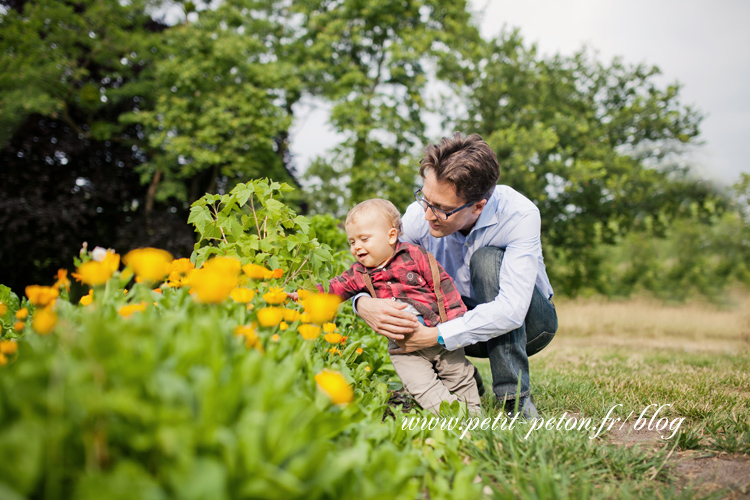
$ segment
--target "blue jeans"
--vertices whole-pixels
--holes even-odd
[[[498,399],[514,399],[527,396],[530,392],[528,357],[538,352],[552,340],[557,329],[557,317],[554,304],[535,286],[530,306],[523,325],[515,330],[491,339],[464,348],[467,356],[489,358],[493,382],[493,392]],[[461,297],[468,308],[472,309],[478,304],[492,302],[499,293],[499,275],[505,250],[495,247],[484,247],[474,253],[470,262],[471,283],[476,299]],[[520,393],[518,393],[519,381],[520,376]]]

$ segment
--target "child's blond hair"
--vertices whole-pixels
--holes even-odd
[[[348,213],[345,222],[346,225],[355,220],[358,214],[376,211],[380,213],[389,225],[397,230],[399,236],[402,234],[402,224],[400,214],[398,210],[393,203],[387,200],[378,198],[374,198],[362,202],[353,207]]]

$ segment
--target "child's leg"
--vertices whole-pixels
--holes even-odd
[[[459,400],[467,403],[468,408],[471,413],[481,413],[480,399],[476,382],[474,378],[474,367],[466,358],[464,354],[464,349],[461,348],[453,351],[443,349],[436,359],[435,368],[437,375],[448,390],[455,394]]]
[[[418,351],[406,354],[394,354],[390,355],[392,363],[406,390],[412,395],[423,409],[437,413],[443,400],[451,403],[459,399],[452,394],[438,377],[433,364],[433,360],[427,359]],[[395,344],[391,346],[392,340],[389,344],[389,348],[396,348]]]

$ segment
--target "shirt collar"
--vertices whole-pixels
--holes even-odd
[[[499,186],[496,187],[492,195],[485,205],[476,223],[471,231],[497,224],[497,219],[498,207],[500,202],[499,195]]]

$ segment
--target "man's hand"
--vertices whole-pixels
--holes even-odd
[[[399,341],[395,341],[400,347],[389,351],[390,354],[404,354],[436,345],[439,332],[437,327],[426,327],[420,323],[418,329],[404,340]]]
[[[414,315],[402,310],[408,306],[406,303],[385,299],[377,299],[370,297],[361,297],[356,304],[358,314],[369,326],[377,332],[394,341],[404,339],[404,334],[410,334],[416,330],[421,325]]]

